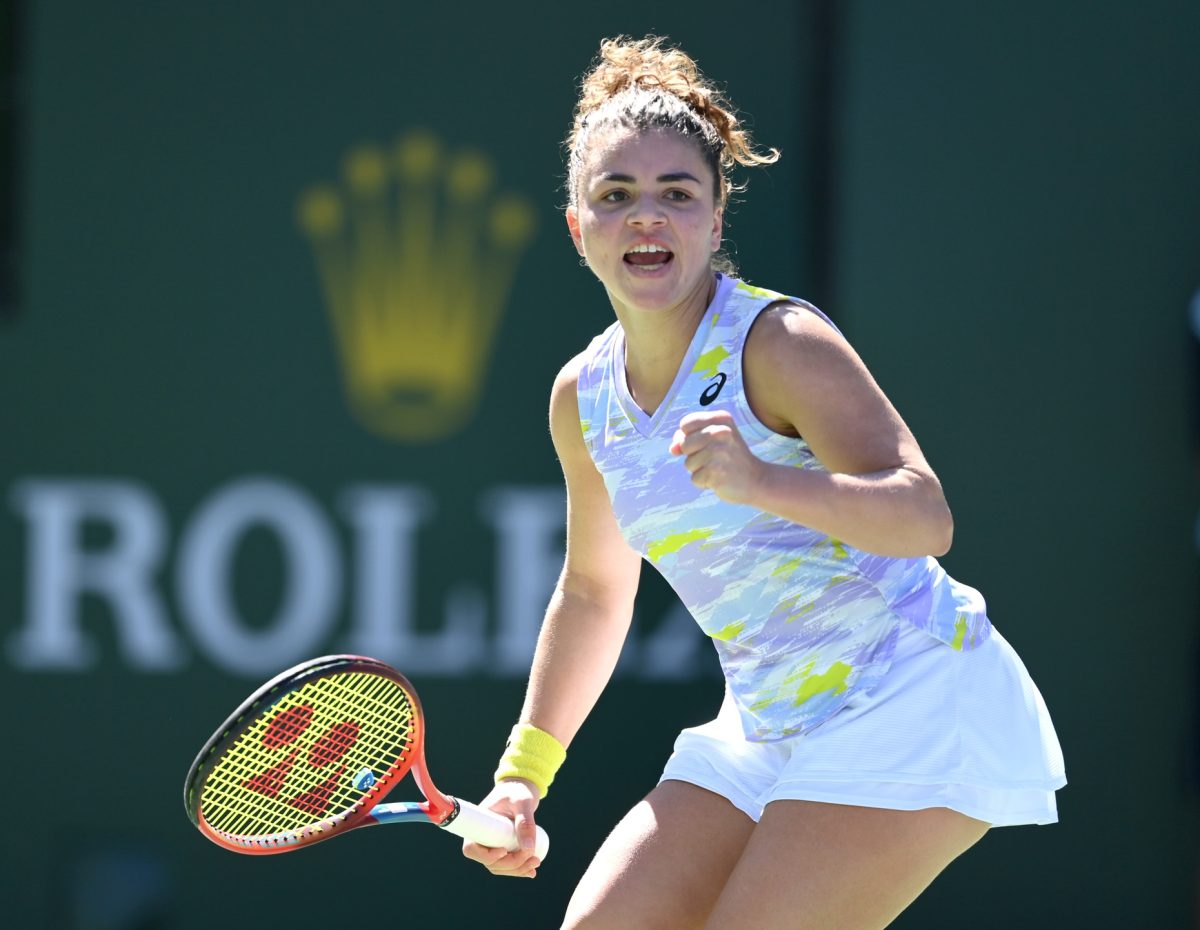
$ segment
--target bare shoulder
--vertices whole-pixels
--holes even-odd
[[[840,332],[810,304],[788,300],[773,303],[761,312],[752,324],[744,349],[744,379],[749,402],[756,415],[770,428],[782,434],[806,434],[810,409],[828,408],[832,401],[852,386],[873,383],[865,366]]]
[[[761,312],[752,324],[747,340],[747,351],[771,360],[785,361],[796,352],[829,350],[842,351],[849,349],[849,344],[834,326],[812,305],[802,301],[789,299],[773,302]]]
[[[872,380],[864,363],[844,336],[811,305],[792,301],[780,301],[767,307],[753,323],[746,342],[745,353],[748,363],[747,377],[755,377],[761,382],[764,378],[774,382],[781,378],[795,386],[803,384],[813,388],[843,386],[848,381]]]
[[[555,447],[561,459],[576,458],[587,455],[581,427],[577,392],[580,373],[587,360],[587,351],[578,354],[564,365],[555,378],[551,392],[549,412],[550,428]]]
[[[577,393],[580,374],[586,362],[587,352],[581,352],[566,363],[556,375],[551,391],[550,406],[552,427],[557,416],[569,411],[577,420],[578,414],[578,402]]]

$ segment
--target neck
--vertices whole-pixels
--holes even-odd
[[[626,380],[629,389],[638,407],[651,414],[662,401],[673,382],[698,326],[715,294],[716,277],[710,274],[676,307],[647,311],[613,304],[624,332]]]

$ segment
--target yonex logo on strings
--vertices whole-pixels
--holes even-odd
[[[357,742],[360,728],[356,721],[348,720],[331,726],[312,744],[307,753],[307,763],[315,771],[337,764]],[[297,705],[282,711],[273,719],[259,738],[268,751],[279,751],[296,742],[311,726],[314,710],[306,705]],[[324,780],[285,802],[290,806],[315,816],[322,816],[329,807],[330,799],[346,769],[343,763],[334,768]],[[273,799],[281,793],[302,749],[296,745],[282,761],[263,772],[242,780],[243,787]],[[361,771],[354,781],[364,781]]]
[[[713,403],[721,391],[727,379],[727,375],[722,372],[718,372],[713,380],[703,392],[699,399],[699,403],[703,406],[707,406]]]

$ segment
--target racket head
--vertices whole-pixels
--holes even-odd
[[[264,854],[288,851],[336,836],[365,822],[376,803],[423,757],[424,719],[415,689],[400,672],[377,660],[356,655],[331,655],[309,660],[278,675],[247,698],[210,737],[193,762],[184,784],[184,801],[189,818],[204,835],[222,847],[241,853]]]

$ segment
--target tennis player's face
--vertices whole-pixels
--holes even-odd
[[[567,220],[576,248],[607,289],[614,305],[649,311],[688,307],[697,302],[706,305],[711,282],[710,257],[721,243],[722,211],[714,202],[714,178],[695,143],[672,131],[615,129],[593,141],[578,179],[577,203],[567,210]]]

